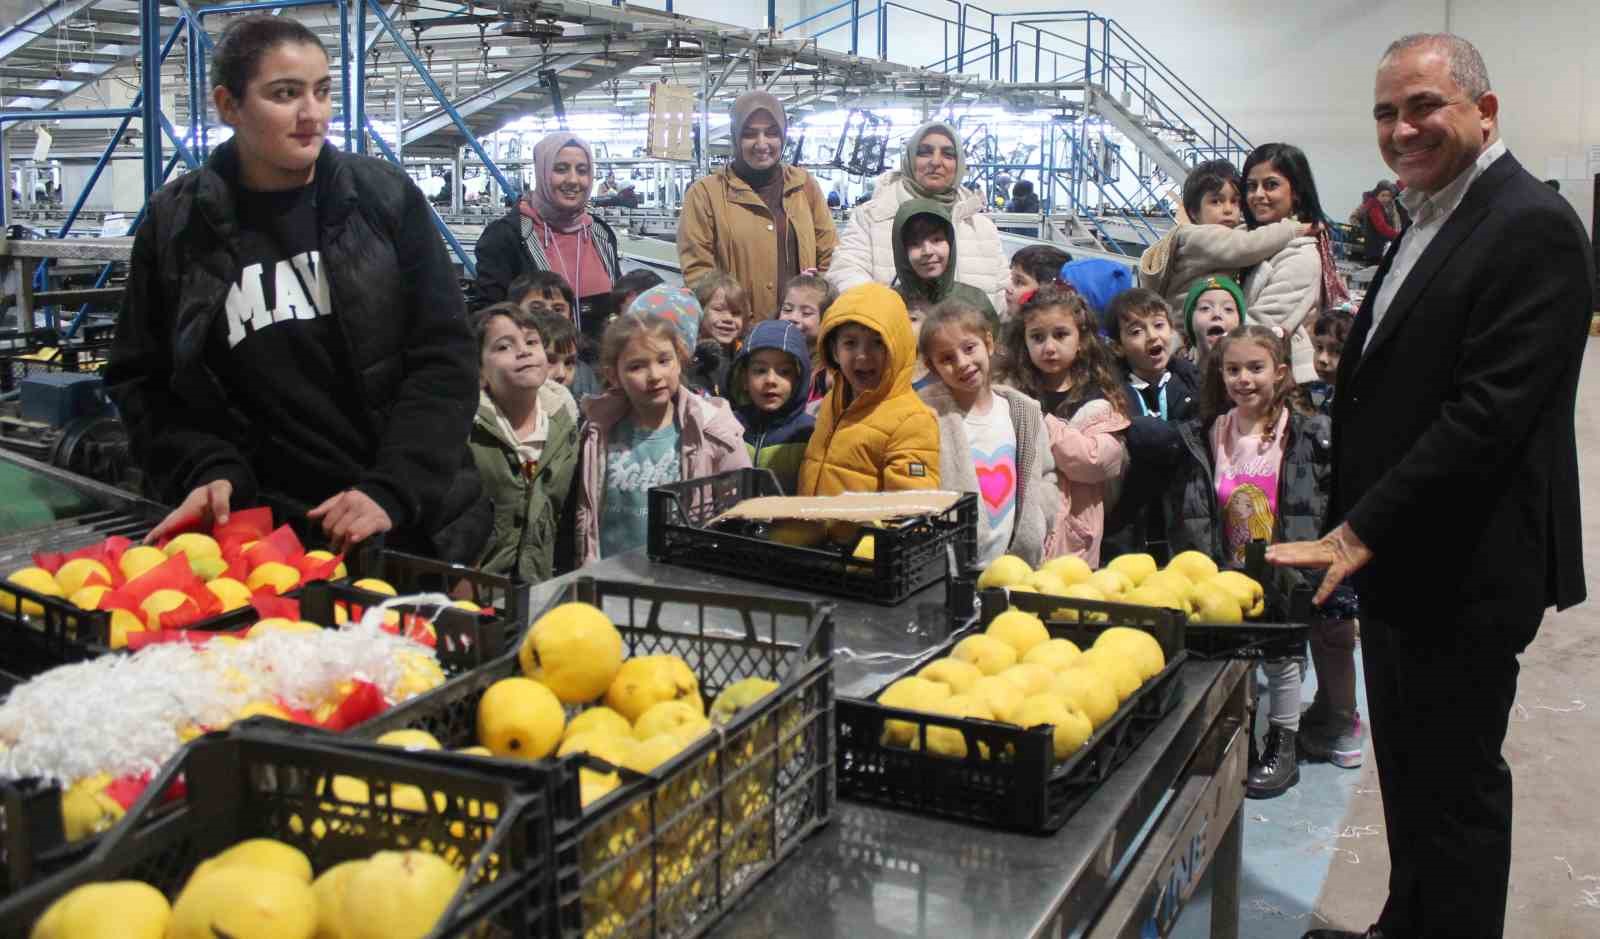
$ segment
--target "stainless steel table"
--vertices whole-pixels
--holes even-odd
[[[876,936],[981,937],[1059,936],[1126,937],[1166,935],[1208,869],[1214,873],[1211,936],[1237,935],[1242,810],[1247,762],[1245,662],[1192,662],[1179,669],[1180,701],[1144,744],[1058,834],[1046,837],[1009,833],[840,800],[832,823],[762,881],[709,933],[715,937],[787,937],[859,939]],[[949,635],[941,584],[894,608],[836,599],[836,685],[839,695],[864,695]],[[814,595],[652,562],[639,551],[584,567],[583,575],[688,588],[809,599]],[[534,589],[535,611],[565,582],[565,578]]]

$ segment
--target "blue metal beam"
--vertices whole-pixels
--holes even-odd
[[[201,9],[195,12],[197,16],[203,18],[210,15],[225,14],[229,15],[248,12],[286,9],[291,8],[328,5],[336,0],[253,0],[250,2],[225,4]]]
[[[58,111],[54,110],[0,111],[0,165],[6,165],[4,126],[9,123],[48,120],[97,119],[119,119],[137,116],[140,112],[138,108],[120,108],[118,109],[87,109]],[[10,199],[0,199],[0,228],[9,224]]]
[[[354,0],[357,10],[355,29],[355,46],[357,53],[354,57],[354,73],[353,86],[350,91],[352,97],[345,102],[345,108],[347,125],[353,122],[357,129],[355,151],[361,154],[368,154],[368,126],[365,108],[367,33],[367,0]],[[346,68],[349,68],[350,58],[346,49]]]
[[[400,33],[391,20],[378,5],[378,0],[357,0],[372,8],[371,12],[379,24],[391,37],[398,48],[404,53],[415,69],[419,77],[454,123],[467,143],[472,148],[487,170],[501,187],[503,192],[509,195],[521,187],[512,187],[495,163],[483,149],[472,130],[450,102],[444,91],[433,78],[422,59]],[[397,128],[397,133],[403,133],[403,128]]]
[[[473,259],[469,257],[460,242],[430,202],[429,210],[437,230],[461,262],[466,273],[471,277],[476,277],[476,268]],[[400,162],[393,151],[378,133],[372,130],[369,121],[365,129],[384,157],[399,166]]]
[[[343,0],[338,0],[340,59],[341,91],[341,107],[345,113],[345,151],[352,152],[357,130],[365,114],[352,110],[351,91],[352,84],[348,53],[350,46],[348,4]],[[365,48],[357,50],[364,59]],[[356,119],[352,121],[352,114]]]
[[[160,51],[160,0],[140,0],[141,29],[142,107],[142,138],[144,154],[145,194],[147,199],[162,185],[162,178],[158,171],[161,161],[162,152],[160,127],[163,119],[160,94],[162,57]]]

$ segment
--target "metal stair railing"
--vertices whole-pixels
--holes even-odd
[[[1035,82],[1079,81],[1098,86],[1145,126],[1154,137],[1165,139],[1171,151],[1213,158],[1242,159],[1252,147],[1242,132],[1116,20],[1086,10],[1074,9],[1000,13],[976,4],[945,0],[957,9],[956,19],[891,0],[845,0],[785,27],[786,31],[812,26],[810,34],[816,40],[849,29],[851,52],[859,52],[858,35],[868,18],[875,18],[880,59],[893,59],[889,42],[891,11],[896,8],[926,22],[938,23],[944,35],[944,56],[924,66],[934,71],[987,74],[991,80],[1025,81],[1025,68],[1032,71]],[[1002,43],[1001,25],[1009,26],[1007,39]],[[1082,27],[1081,38],[1069,34]]]

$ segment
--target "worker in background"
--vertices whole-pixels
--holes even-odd
[[[1364,238],[1364,251],[1362,259],[1367,265],[1378,265],[1389,245],[1400,237],[1401,225],[1396,201],[1397,191],[1393,183],[1381,179],[1374,189],[1364,197],[1361,209],[1361,228]]]
[[[716,172],[694,182],[685,195],[679,221],[677,244],[683,281],[692,288],[697,280],[716,269],[730,274],[743,285],[756,321],[775,317],[787,280],[803,272],[828,269],[838,237],[820,185],[806,170],[782,162],[787,117],[780,102],[769,93],[756,91],[739,96],[732,109],[730,132],[735,158]]]
[[[1006,207],[1006,211],[1011,213],[1034,214],[1040,212],[1040,199],[1035,190],[1034,183],[1029,180],[1019,180],[1012,186],[1011,199]]]
[[[570,132],[560,131],[546,136],[533,146],[534,188],[524,193],[510,212],[487,225],[476,246],[478,303],[485,304],[504,301],[510,284],[520,275],[537,270],[558,272],[573,288],[579,303],[573,315],[581,332],[597,341],[613,311],[608,305],[613,283],[621,275],[616,233],[604,220],[591,215],[588,210],[593,184],[593,162],[589,143]]]
[[[382,533],[387,545],[455,561],[476,562],[493,521],[466,443],[478,401],[476,354],[455,273],[421,190],[399,167],[325,144],[332,109],[329,59],[316,35],[294,18],[253,15],[235,20],[217,42],[211,72],[214,107],[233,133],[201,166],[155,193],[135,237],[125,295],[105,376],[154,499],[179,506],[149,534],[152,541],[185,524],[225,523],[232,508],[267,503],[311,518],[339,550]]]
[[[966,171],[959,133],[946,122],[933,122],[916,129],[908,139],[898,169],[881,176],[872,199],[852,213],[842,235],[837,256],[826,277],[840,292],[866,282],[893,283],[896,275],[894,224],[900,205],[912,199],[930,199],[947,207],[954,232],[957,263],[955,279],[982,291],[996,310],[1006,309],[1004,290],[1010,278],[1009,265],[997,228],[983,212],[982,197],[960,185]]]

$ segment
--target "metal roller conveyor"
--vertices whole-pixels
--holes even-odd
[[[114,535],[139,538],[168,511],[157,504],[97,481],[0,449],[0,577],[32,564],[33,553],[42,549],[69,551],[92,544]]]

